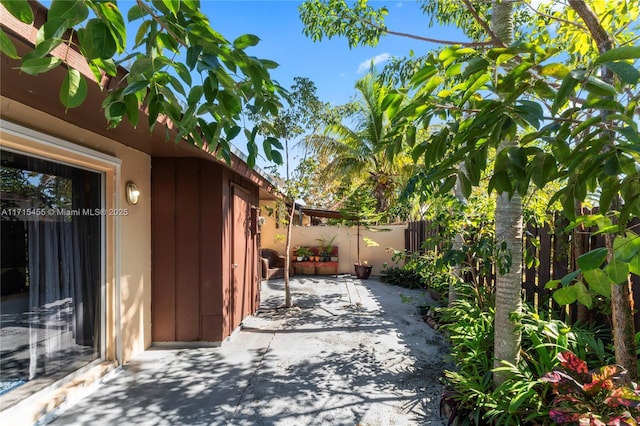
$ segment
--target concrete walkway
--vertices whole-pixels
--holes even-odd
[[[348,276],[329,278],[311,276],[292,279],[293,301],[301,308],[294,310],[276,310],[283,301],[283,280],[263,282],[261,310],[245,320],[241,330],[217,348],[164,349],[152,348],[134,359],[94,392],[61,414],[52,424],[59,425],[381,425],[445,425],[438,413],[441,376],[447,352],[444,342],[417,314],[413,302],[422,298],[430,300],[419,291],[398,288],[373,280],[361,281]],[[410,302],[401,300],[400,293],[415,298]]]

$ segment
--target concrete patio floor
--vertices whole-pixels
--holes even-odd
[[[291,279],[293,299],[300,309],[288,310],[276,309],[283,301],[283,280],[263,282],[261,308],[257,314],[246,319],[239,331],[217,348],[152,348],[131,361],[89,395],[63,412],[49,424],[58,425],[410,425],[443,425],[447,423],[438,414],[440,380],[448,352],[443,338],[422,321],[412,303],[402,302],[400,295],[414,296],[414,300],[431,300],[420,291],[394,287],[375,280],[360,281],[349,276],[333,277],[305,276]]]

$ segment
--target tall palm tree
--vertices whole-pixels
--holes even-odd
[[[519,356],[521,337],[519,330],[510,318],[513,313],[520,313],[522,309],[521,293],[522,279],[522,257],[523,247],[522,243],[523,229],[522,200],[517,191],[511,196],[505,192],[498,194],[496,201],[495,222],[497,244],[506,244],[507,253],[511,256],[511,265],[508,272],[496,276],[494,351],[494,366],[499,367],[502,360],[516,364]],[[494,33],[503,44],[508,45],[513,41],[514,28],[513,21],[513,0],[493,0],[491,25]],[[506,378],[506,373],[497,370],[494,374],[494,385],[500,385]],[[516,145],[516,141],[504,139],[499,145],[498,152]]]
[[[410,162],[400,154],[391,161],[387,155],[386,149],[391,141],[391,130],[389,113],[385,109],[385,99],[390,93],[390,89],[379,81],[374,74],[370,72],[354,84],[358,94],[351,113],[340,122],[336,122],[326,127],[323,135],[310,138],[306,141],[316,153],[329,159],[321,174],[323,178],[352,183],[352,186],[370,188],[371,194],[376,200],[376,212],[385,212],[397,197],[397,190],[406,178]]]

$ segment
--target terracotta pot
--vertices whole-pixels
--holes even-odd
[[[356,277],[360,279],[368,279],[371,273],[372,267],[373,266],[368,265],[354,264],[355,272]]]

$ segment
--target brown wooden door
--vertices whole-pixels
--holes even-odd
[[[231,312],[231,331],[239,325],[243,317],[250,313],[251,307],[252,270],[251,261],[253,255],[250,225],[250,194],[246,189],[233,185],[232,190],[233,195],[232,208],[232,240],[230,306]]]

